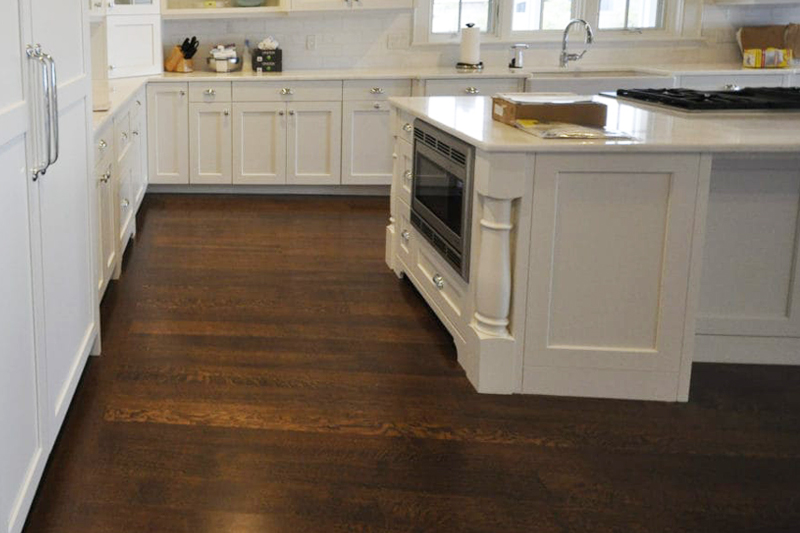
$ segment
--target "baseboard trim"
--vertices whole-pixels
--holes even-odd
[[[790,365],[800,365],[800,338],[794,337],[772,337],[730,336],[697,334],[695,338],[694,362],[704,362],[742,364]]]
[[[147,193],[203,194],[235,194],[258,195],[324,195],[371,196],[390,196],[390,185],[361,186],[343,185],[319,186],[287,185],[169,185],[149,184]]]

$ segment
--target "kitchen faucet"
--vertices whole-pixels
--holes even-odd
[[[593,42],[593,31],[590,25],[585,20],[576,18],[569,21],[563,33],[562,42],[562,47],[560,57],[559,66],[565,68],[570,61],[576,61],[582,58],[587,51],[589,47]],[[579,54],[571,54],[567,52],[568,35],[571,27],[576,24],[582,24],[585,28],[586,31],[584,43],[584,50]]]

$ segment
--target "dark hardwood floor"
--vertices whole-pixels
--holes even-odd
[[[800,532],[800,368],[696,364],[690,404],[679,404],[475,394],[458,365],[451,339],[407,280],[398,280],[383,264],[388,199],[148,195],[139,217],[139,234],[126,255],[123,277],[111,285],[102,305],[103,356],[90,360],[30,514],[25,532],[93,533],[512,532]]]

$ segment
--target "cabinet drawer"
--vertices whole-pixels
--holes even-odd
[[[411,204],[411,197],[413,172],[412,145],[402,139],[397,139],[395,143],[395,173],[396,193],[398,197],[409,205]]]
[[[105,168],[113,160],[112,155],[114,154],[112,134],[113,136],[113,128],[109,126],[105,128],[95,136],[94,155],[94,160],[95,168]]]
[[[462,316],[464,308],[464,301],[467,287],[461,278],[450,269],[427,242],[423,242],[418,233],[412,227],[410,231],[410,240],[416,240],[416,262],[414,270],[425,291],[439,306],[451,322],[459,328],[463,326]]]
[[[416,236],[409,220],[410,212],[409,206],[399,200],[397,212],[398,244],[397,250],[400,258],[406,266],[413,265],[415,260]]]
[[[784,85],[784,75],[780,73],[760,73],[756,74],[728,75],[684,75],[679,77],[678,87],[701,90],[723,90],[727,88],[726,86],[751,87],[778,87]]]
[[[391,97],[406,97],[411,96],[411,80],[377,80],[345,80],[343,88],[343,98],[348,101],[357,100],[385,100]]]
[[[512,78],[490,78],[484,79],[466,78],[468,79],[448,80],[428,80],[426,83],[426,96],[491,96],[499,92],[517,92],[522,90],[520,80]]]
[[[283,101],[289,102],[296,101],[342,101],[342,81],[272,81],[268,82],[233,82],[233,101],[242,102]]]
[[[396,116],[395,133],[398,138],[410,144],[413,143],[413,133],[414,117],[408,114],[398,110]]]
[[[230,82],[207,82],[199,83],[189,83],[189,98],[191,103],[200,103],[231,102],[232,98],[232,87]]]
[[[132,141],[130,113],[127,110],[120,113],[113,119],[114,137],[114,151],[118,162],[122,160],[130,146]]]

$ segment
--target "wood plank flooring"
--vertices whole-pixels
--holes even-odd
[[[103,355],[89,363],[29,516],[26,533],[476,532],[787,532],[800,532],[800,368],[696,364],[690,404],[679,404],[475,394],[458,365],[451,339],[407,280],[398,280],[383,263],[387,198],[258,197],[148,195],[139,216],[139,234],[126,255],[122,279],[111,285],[102,305]]]

